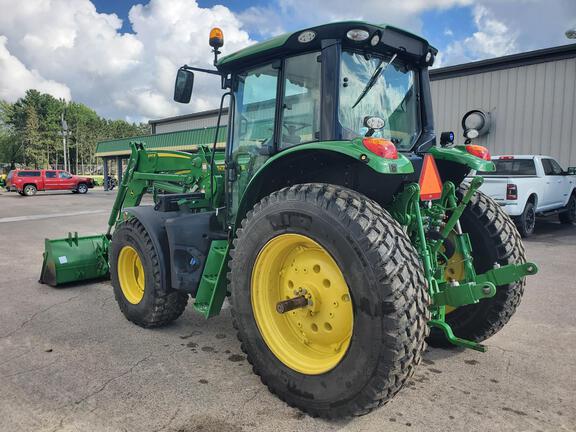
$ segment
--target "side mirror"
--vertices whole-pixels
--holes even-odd
[[[576,175],[576,167],[568,167],[567,172],[566,170],[567,175]]]
[[[189,103],[190,101],[193,88],[194,80],[194,73],[188,69],[180,68],[177,73],[175,84],[174,93],[174,101],[181,103]]]

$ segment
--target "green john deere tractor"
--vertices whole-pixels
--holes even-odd
[[[47,240],[41,280],[52,285],[110,275],[117,302],[127,319],[142,327],[161,327],[179,318],[191,297],[195,309],[207,318],[218,314],[227,296],[243,350],[264,383],[284,401],[312,415],[330,418],[365,414],[392,398],[412,375],[427,343],[485,350],[481,342],[503,328],[522,299],[526,276],[537,273],[537,265],[526,261],[524,248],[514,224],[493,200],[478,191],[482,177],[466,178],[472,170],[494,171],[487,149],[474,145],[453,145],[453,133],[442,133],[438,145],[434,130],[428,68],[438,52],[423,39],[394,27],[351,21],[324,25],[280,36],[218,59],[223,42],[222,32],[215,28],[209,36],[214,55],[215,70],[183,66],[176,76],[175,101],[189,102],[196,72],[219,75],[224,90],[219,113],[228,97],[230,109],[226,146],[219,144],[220,114],[213,146],[201,146],[189,153],[147,149],[141,144],[132,142],[132,153],[111,214],[107,235]],[[139,205],[145,193],[152,194],[154,205]]]

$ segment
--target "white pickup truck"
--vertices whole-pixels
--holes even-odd
[[[547,216],[557,213],[561,222],[569,224],[576,222],[576,167],[571,167],[565,172],[557,161],[550,157],[530,155],[511,155],[509,156],[493,156],[492,159],[496,166],[496,172],[478,172],[485,180],[480,190],[494,199],[514,220],[521,235],[525,237],[533,233],[537,216]]]

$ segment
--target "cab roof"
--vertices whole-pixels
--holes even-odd
[[[241,69],[264,61],[282,57],[297,53],[318,50],[331,40],[341,42],[343,46],[355,49],[369,49],[373,51],[391,55],[395,53],[414,62],[422,62],[429,51],[435,56],[438,50],[431,46],[424,38],[399,28],[383,24],[373,24],[362,21],[342,21],[318,26],[280,35],[269,40],[254,44],[236,52],[220,58],[216,65],[218,69],[224,72]],[[369,34],[368,40],[360,41],[353,41],[347,38],[347,32],[353,29],[366,30]],[[314,32],[314,37],[310,41],[304,42],[299,41],[298,36],[305,32]],[[380,34],[380,42],[375,46],[370,45],[371,38],[376,34]]]

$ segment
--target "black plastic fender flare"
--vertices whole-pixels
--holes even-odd
[[[145,228],[156,250],[160,262],[160,266],[163,270],[161,276],[161,280],[163,287],[167,288],[171,287],[170,280],[171,276],[169,246],[165,225],[166,219],[176,216],[180,212],[161,212],[155,211],[153,206],[140,206],[122,209],[122,213],[127,216],[136,218]]]

